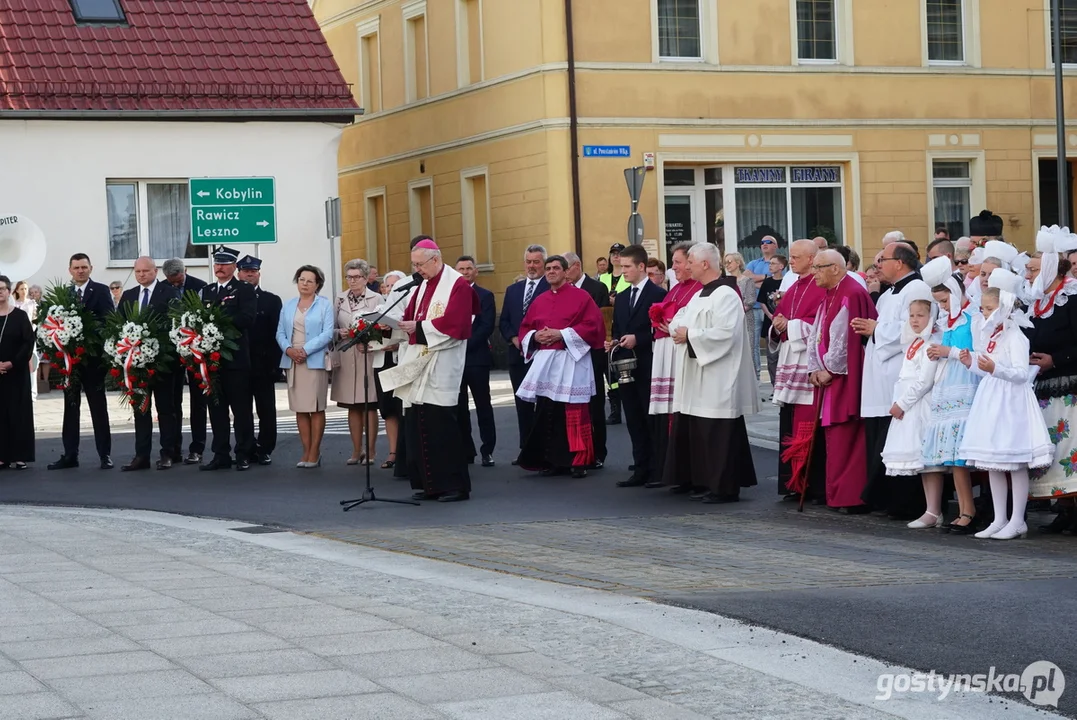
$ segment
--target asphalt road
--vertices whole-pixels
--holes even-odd
[[[877,517],[843,517],[815,507],[800,515],[774,493],[775,452],[753,450],[760,485],[744,492],[742,502],[728,506],[703,506],[661,491],[615,488],[614,481],[628,477],[630,447],[624,425],[611,429],[608,468],[581,480],[539,478],[509,465],[515,454],[515,418],[511,407],[495,408],[500,439],[495,468],[472,467],[473,494],[471,502],[414,507],[376,503],[342,514],[338,501],[360,495],[364,469],[344,466],[351,444],[341,435],[326,436],[322,469],[303,471],[292,467],[300,452],[296,435],[282,435],[272,468],[206,473],[190,467],[132,473],[97,470],[96,462],[73,471],[47,472],[43,466],[60,453],[58,440],[39,441],[37,466],[28,472],[0,472],[0,502],[146,509],[237,520],[241,524],[270,525],[381,546],[490,568],[467,553],[477,538],[486,538],[514,560],[496,568],[533,567],[537,577],[592,586],[579,559],[605,566],[604,573],[626,588],[651,588],[639,595],[741,619],[902,665],[941,672],[1018,672],[1035,660],[1054,661],[1070,679],[1071,689],[1062,695],[1061,711],[1077,718],[1077,654],[1071,622],[1077,609],[1077,538],[1040,538],[1002,543],[911,532]],[[412,493],[407,483],[392,479],[390,472],[374,468],[370,474],[379,497],[407,498]],[[690,591],[665,580],[681,569],[704,576]],[[128,459],[134,435],[114,436],[117,466]],[[743,576],[755,578],[741,588],[726,580]],[[767,586],[768,575],[781,575],[781,581]],[[705,575],[725,579],[708,585]]]

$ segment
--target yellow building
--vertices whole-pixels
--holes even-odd
[[[557,252],[580,248],[588,271],[613,242],[625,242],[631,205],[623,170],[653,162],[640,201],[645,244],[662,256],[677,239],[711,239],[754,258],[764,227],[788,240],[821,233],[870,255],[888,230],[901,229],[923,249],[938,224],[947,224],[955,236],[968,233],[967,219],[987,206],[1004,219],[1006,237],[1028,248],[1039,225],[1056,219],[1053,61],[1048,0],[622,0],[312,0],[316,16],[366,115],[345,131],[340,151],[340,188],[344,217],[343,256],[364,256],[385,269],[408,267],[408,239],[422,231],[436,236],[448,258],[472,253],[484,269],[483,284],[499,291],[521,271],[524,246],[538,242]],[[1077,0],[1062,1],[1063,61],[1077,65]],[[1077,121],[1077,83],[1067,80],[1068,113]],[[1077,156],[1077,126],[1067,134],[1068,150]],[[574,58],[569,54],[567,9],[571,10]]]

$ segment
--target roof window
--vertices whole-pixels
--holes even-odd
[[[126,18],[119,0],[69,0],[76,20],[81,23],[126,23]]]

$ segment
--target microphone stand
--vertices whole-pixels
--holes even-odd
[[[365,487],[360,498],[339,501],[344,513],[364,503],[373,502],[381,502],[416,506],[420,505],[418,501],[381,498],[376,497],[371,481],[371,468],[374,460],[368,457],[365,466]],[[370,366],[367,362],[366,356],[369,352],[369,343],[364,341],[363,345],[365,349],[363,361],[364,365],[364,399],[369,398],[370,372]],[[406,292],[399,292],[400,297],[387,307],[370,325],[375,325],[382,319],[410,293]]]

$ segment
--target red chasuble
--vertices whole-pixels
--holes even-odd
[[[589,294],[569,283],[565,283],[561,288],[540,294],[534,298],[519,329],[519,337],[523,338],[529,331],[536,331],[546,328],[561,330],[572,328],[591,349],[603,349],[606,333],[602,314]],[[562,340],[552,345],[542,347],[543,349],[564,350],[566,346]]]
[[[443,315],[431,321],[436,331],[453,338],[463,340],[470,339],[473,316],[482,312],[477,294],[465,278],[459,277],[453,286]],[[402,320],[422,322],[426,320],[433,295],[444,274],[444,268],[433,278],[427,281],[425,288],[412,295]],[[425,335],[419,329],[409,336],[409,345],[425,344]]]

